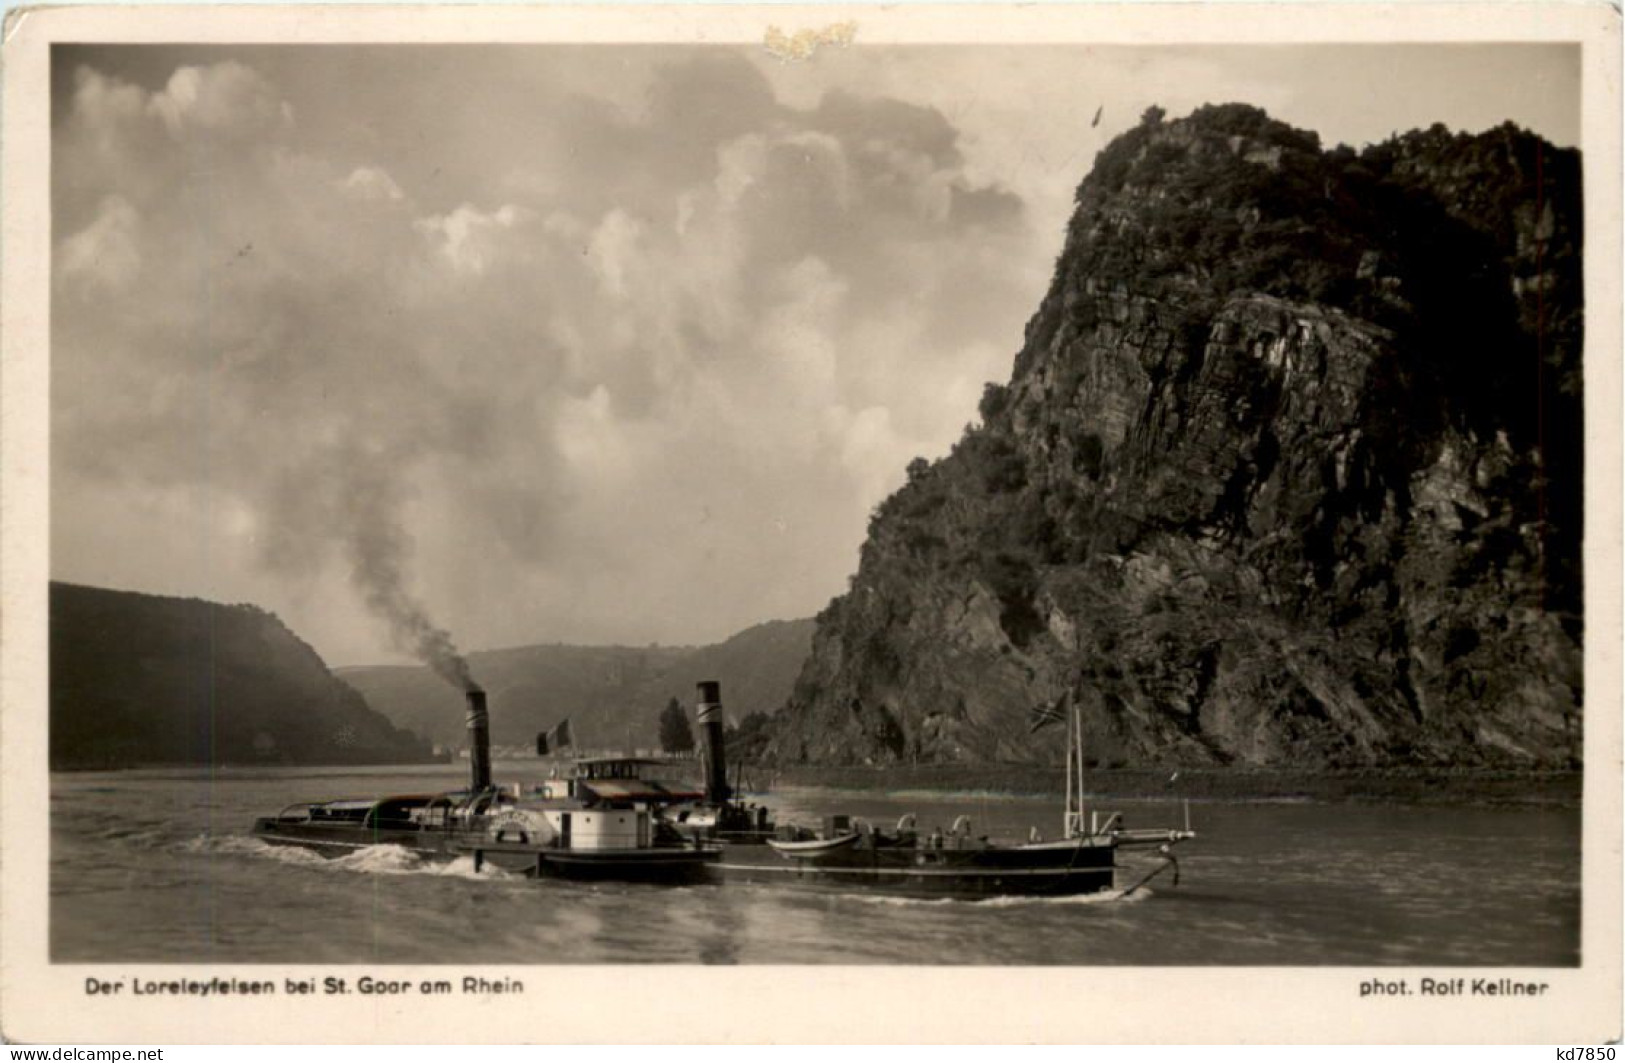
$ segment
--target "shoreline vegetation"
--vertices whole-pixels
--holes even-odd
[[[1361,768],[1314,772],[1283,769],[1180,769],[1091,769],[1085,773],[1085,793],[1106,798],[1221,800],[1303,800],[1331,803],[1581,807],[1583,792],[1583,771],[1497,770],[1477,768]],[[1065,769],[1059,766],[938,764],[877,767],[784,767],[773,776],[774,785],[877,792],[969,792],[1015,796],[1059,795],[1065,791]]]

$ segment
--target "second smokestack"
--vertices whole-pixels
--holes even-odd
[[[723,805],[731,795],[727,782],[723,711],[720,695],[720,683],[716,681],[700,681],[698,685],[698,700],[696,715],[700,730],[706,762],[706,799],[710,804]]]
[[[470,750],[471,784],[473,791],[477,792],[491,788],[492,780],[490,749],[489,722],[485,692],[477,687],[466,692],[468,707],[467,725]]]

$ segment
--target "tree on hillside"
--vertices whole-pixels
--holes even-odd
[[[660,715],[658,730],[660,744],[663,751],[667,753],[691,752],[695,746],[694,737],[686,713],[678,699],[673,696]]]

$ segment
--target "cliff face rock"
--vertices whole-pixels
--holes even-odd
[[[50,755],[52,768],[117,768],[147,765],[408,763],[429,760],[429,744],[371,710],[361,694],[332,676],[317,653],[270,613],[257,608],[53,583],[50,590]]]
[[[1051,289],[1031,322],[1008,385],[987,388],[981,419],[943,461],[912,463],[907,484],[878,508],[850,591],[821,614],[811,656],[775,734],[773,750],[785,761],[1059,760],[1058,738],[1029,732],[1029,710],[1069,694],[1083,710],[1090,758],[1110,766],[1158,763],[1325,766],[1428,764],[1568,766],[1580,752],[1581,284],[1579,157],[1508,125],[1473,138],[1434,127],[1364,151],[1322,151],[1316,138],[1233,104],[1167,123],[1157,111],[1102,152],[1082,186]]]

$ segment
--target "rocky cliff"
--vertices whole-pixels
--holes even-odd
[[[1029,733],[1031,708],[1070,697],[1083,711],[1090,760],[1102,764],[1569,766],[1579,754],[1581,693],[1581,206],[1579,157],[1509,125],[1471,137],[1433,127],[1357,153],[1274,121],[1255,108],[1228,104],[1170,122],[1156,109],[1102,152],[1081,187],[1051,288],[1029,324],[1008,385],[987,387],[980,418],[944,460],[911,464],[906,485],[877,508],[850,590],[820,615],[812,653],[775,731],[773,749],[784,762],[1059,760],[1056,732]]]
[[[116,768],[149,765],[410,763],[429,759],[429,744],[372,711],[359,693],[332,676],[317,653],[271,614],[251,605],[231,605],[54,583],[50,591],[50,755],[52,768]]]

